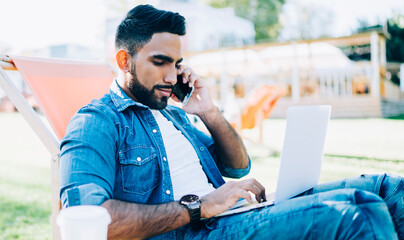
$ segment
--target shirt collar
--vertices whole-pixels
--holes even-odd
[[[110,92],[111,98],[116,107],[120,112],[125,110],[126,109],[131,106],[136,106],[144,108],[148,108],[147,106],[140,103],[136,102],[128,96],[127,95],[121,88],[118,84],[116,79],[115,78],[110,87]]]

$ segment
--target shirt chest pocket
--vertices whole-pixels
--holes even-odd
[[[153,147],[143,146],[139,146],[124,150],[119,152],[119,157],[122,187],[124,192],[132,193],[137,194],[144,195],[151,191],[158,185],[159,171],[159,167],[157,155],[156,151]]]

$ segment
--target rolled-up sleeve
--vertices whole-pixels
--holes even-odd
[[[251,166],[251,161],[249,157],[249,163],[247,167],[245,168],[238,169],[225,166],[224,164],[220,164],[222,165],[217,167],[219,167],[219,169],[223,175],[223,176],[233,178],[240,178],[245,176],[250,172]]]
[[[63,207],[67,207],[77,205],[100,205],[107,200],[112,198],[113,194],[115,178],[117,138],[118,134],[113,118],[113,114],[108,113],[108,109],[100,107],[88,106],[81,109],[71,120],[66,134],[61,143],[60,170],[60,195]]]

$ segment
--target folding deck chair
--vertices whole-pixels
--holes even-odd
[[[60,239],[59,229],[56,225],[56,217],[61,207],[59,195],[59,151],[60,139],[64,136],[70,118],[83,106],[91,102],[92,99],[99,98],[108,92],[109,87],[114,77],[113,73],[107,65],[98,63],[56,59],[45,59],[0,55],[0,86],[5,92],[12,102],[44,144],[51,154],[52,207],[52,217],[53,239]],[[27,85],[28,85],[39,104],[41,110],[44,114],[53,128],[54,134],[48,129],[21,93],[15,86],[5,70],[15,70],[19,71]]]
[[[263,136],[263,122],[267,117],[268,119],[278,100],[286,94],[286,89],[280,86],[262,85],[253,90],[251,94],[247,98],[245,105],[243,106],[238,121],[233,123],[232,125],[235,129],[239,131],[245,129],[251,129],[255,127],[259,127],[259,144],[263,143],[262,142]]]

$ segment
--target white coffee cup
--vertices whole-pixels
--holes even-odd
[[[110,216],[106,208],[100,206],[86,205],[82,205],[80,206],[75,206],[66,208],[61,210],[57,217],[56,221],[60,228],[61,238],[63,240],[107,240],[108,225],[110,224],[111,220]]]

